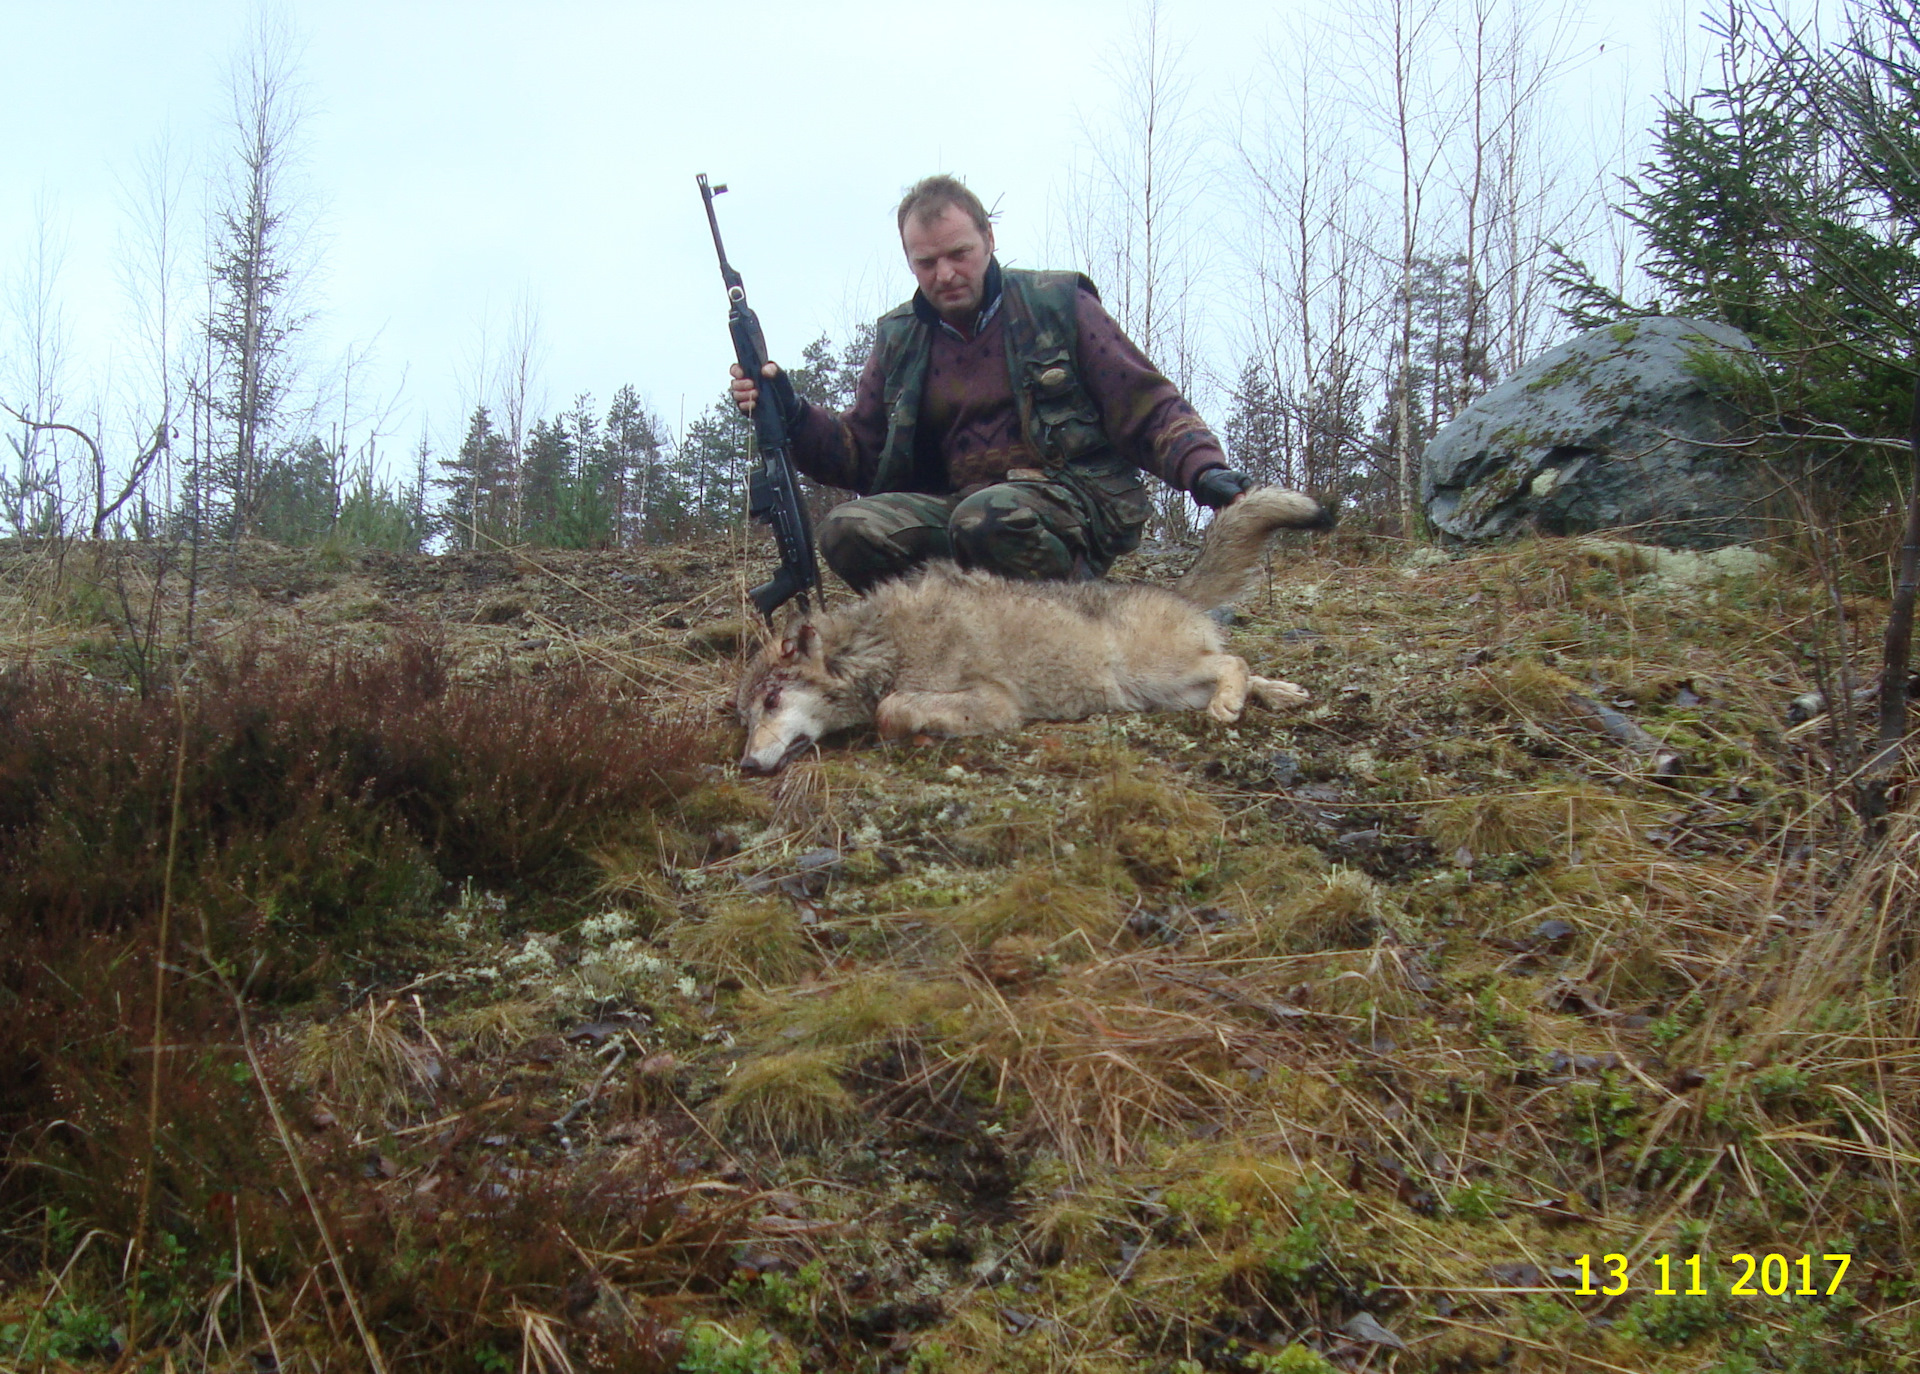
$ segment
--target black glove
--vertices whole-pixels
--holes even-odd
[[[1257,484],[1243,473],[1223,467],[1215,467],[1205,471],[1192,485],[1191,494],[1198,503],[1216,510],[1224,507]]]
[[[790,433],[798,425],[807,403],[798,396],[786,370],[782,367],[773,378],[761,378],[760,391],[763,396],[770,394],[777,405]]]

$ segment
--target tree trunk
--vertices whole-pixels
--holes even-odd
[[[1880,689],[1880,718],[1876,750],[1865,771],[1859,806],[1864,820],[1873,825],[1884,815],[1888,777],[1900,756],[1906,733],[1909,709],[1909,670],[1912,627],[1917,593],[1920,589],[1920,380],[1916,381],[1910,432],[1912,460],[1909,502],[1898,562],[1898,573],[1885,636],[1883,667]]]

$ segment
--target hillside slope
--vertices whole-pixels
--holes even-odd
[[[1843,804],[1852,712],[1834,720],[1795,700],[1868,682],[1884,606],[1739,551],[1702,560],[1600,541],[1539,541],[1457,557],[1335,539],[1288,541],[1231,634],[1256,671],[1306,686],[1315,704],[1291,715],[1114,717],[918,747],[844,737],[770,782],[738,777],[725,694],[749,625],[742,587],[764,558],[711,547],[616,555],[524,550],[411,559],[240,548],[203,561],[189,657],[180,555],[128,549],[0,549],[0,829],[8,944],[0,979],[0,1125],[7,1134],[0,1359],[23,1368],[106,1367],[126,1347],[176,1369],[1198,1370],[1896,1370],[1912,1363],[1910,1184],[1920,1106],[1909,933],[1920,826],[1906,809],[1870,854]],[[1168,581],[1187,553],[1133,556],[1114,575]]]

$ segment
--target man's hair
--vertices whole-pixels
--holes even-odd
[[[950,175],[939,174],[923,178],[910,189],[898,207],[897,226],[902,238],[909,219],[925,223],[937,217],[949,206],[956,206],[968,215],[983,235],[990,234],[990,216],[978,197],[958,179]]]

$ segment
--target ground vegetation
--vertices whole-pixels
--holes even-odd
[[[1231,633],[1236,651],[1315,694],[1297,716],[1119,716],[918,747],[849,736],[769,781],[739,777],[722,703],[752,630],[743,595],[756,551],[335,554],[248,542],[194,585],[190,645],[185,559],[154,547],[17,543],[0,548],[8,669],[0,701],[1,1011],[0,1356],[16,1368],[726,1370],[1899,1369],[1912,1344],[1909,1173],[1920,1112],[1908,947],[1918,825],[1899,798],[1877,843],[1851,810],[1844,742],[1868,726],[1834,684],[1865,681],[1881,602],[1851,568],[1825,587],[1801,554],[1687,556],[1605,541],[1541,540],[1460,556],[1339,535],[1283,550]],[[1118,574],[1167,581],[1188,554],[1166,545],[1130,557]]]

